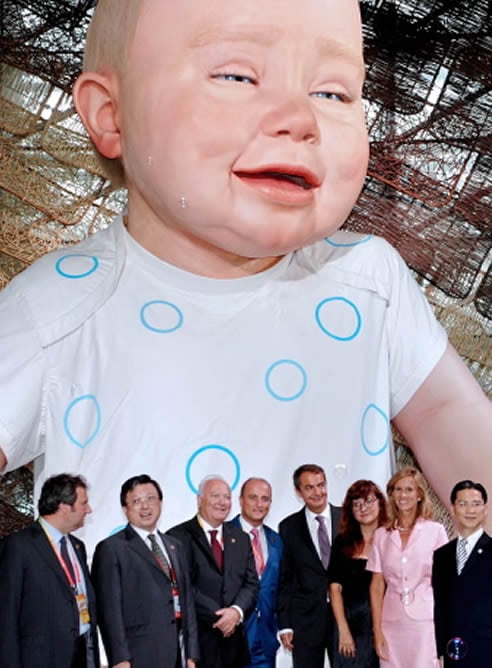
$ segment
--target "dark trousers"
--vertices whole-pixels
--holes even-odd
[[[75,645],[73,658],[70,668],[95,668],[95,662],[91,631],[88,631],[86,634],[78,636]]]
[[[324,668],[325,656],[327,653],[326,647],[322,646],[311,647],[307,646],[297,645],[293,652],[293,664],[294,668]],[[294,638],[294,644],[295,642],[295,636]]]

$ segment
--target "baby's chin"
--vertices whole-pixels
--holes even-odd
[[[253,258],[281,257],[304,248],[312,245],[333,234],[340,228],[342,224],[315,229],[309,234],[293,234],[291,235],[279,234],[277,239],[274,234],[266,235],[252,239],[250,243],[241,244],[242,248],[238,249],[239,253],[246,257]]]

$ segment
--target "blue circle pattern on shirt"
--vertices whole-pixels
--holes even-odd
[[[364,450],[371,456],[377,456],[383,453],[389,446],[390,424],[389,419],[385,412],[376,405],[371,403],[366,408],[362,416],[361,425],[361,440]],[[366,436],[366,427],[368,419],[373,419],[373,415],[377,419],[384,420],[385,430],[385,439],[383,444],[378,444],[376,445],[368,443],[368,440]]]
[[[344,297],[337,296],[324,299],[317,306],[315,310],[315,318],[318,325],[323,332],[330,337],[339,341],[351,341],[359,335],[362,324],[362,319],[359,311],[355,304]],[[339,302],[347,305],[348,309],[352,311],[355,318],[355,325],[352,332],[349,334],[343,335],[337,334],[326,326],[322,320],[322,311],[329,311],[329,306],[334,304]],[[328,319],[325,314],[325,320]]]
[[[95,396],[91,394],[86,394],[76,398],[70,403],[65,412],[63,420],[65,433],[70,440],[78,447],[82,449],[86,448],[96,437],[101,427],[101,409]],[[76,410],[81,408],[85,413],[93,411],[93,428],[85,440],[79,439],[72,431],[70,424],[70,417]],[[82,423],[91,423],[87,420],[81,420]]]
[[[164,300],[154,300],[147,302],[141,307],[140,314],[140,320],[145,327],[151,331],[164,334],[173,332],[180,328],[183,324],[183,320],[184,320],[182,311],[174,303]],[[156,327],[149,322],[150,314],[147,314],[148,309],[156,306],[165,307],[164,314],[166,309],[167,310],[171,309],[178,318],[175,325],[168,327]]]
[[[65,278],[72,279],[80,279],[89,276],[97,270],[99,266],[99,261],[97,257],[83,254],[71,254],[60,257],[54,266],[58,274]],[[79,260],[89,260],[91,264],[85,271],[80,271],[80,266],[76,271],[74,267],[70,272],[70,264],[79,264]],[[77,259],[77,263],[69,261],[75,258]]]
[[[282,359],[273,363],[267,370],[265,376],[265,383],[267,390],[271,396],[280,401],[292,401],[299,398],[305,391],[307,384],[307,374],[303,367],[297,362],[291,359]],[[278,389],[274,390],[272,386],[272,374],[277,369],[286,366],[293,367],[300,372],[300,385],[298,390],[293,393],[281,393]]]
[[[216,444],[208,444],[201,447],[192,454],[187,463],[185,474],[187,483],[194,494],[198,494],[198,488],[193,483],[191,476],[191,468],[197,457],[209,450],[217,450],[225,453],[232,459],[235,469],[235,476],[233,481],[230,485],[231,491],[233,491],[239,483],[241,470],[239,460],[232,450],[229,449],[222,445]]]
[[[361,239],[353,242],[345,243],[341,243],[333,241],[330,237],[324,237],[324,240],[330,245],[334,247],[352,247],[360,245],[365,243],[372,239],[372,235],[369,234]]]

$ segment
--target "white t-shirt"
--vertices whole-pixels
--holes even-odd
[[[217,280],[190,274],[160,260],[136,244],[119,221],[73,248],[51,252],[14,279],[0,295],[0,443],[7,456],[9,470],[36,458],[36,489],[49,474],[74,471],[87,477],[93,513],[79,533],[91,551],[95,543],[125,523],[118,500],[120,486],[129,476],[149,472],[164,489],[164,526],[181,522],[196,511],[195,493],[201,478],[210,473],[221,473],[234,489],[249,476],[266,477],[272,484],[274,501],[269,519],[271,524],[300,507],[291,482],[292,471],[302,463],[318,463],[326,469],[330,501],[339,505],[350,482],[366,477],[384,486],[392,470],[390,419],[407,403],[445,351],[446,335],[399,255],[382,239],[342,231],[310,247],[291,254],[262,274],[231,280]]]

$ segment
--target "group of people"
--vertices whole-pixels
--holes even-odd
[[[159,528],[164,496],[158,482],[146,474],[131,477],[121,485],[120,503],[128,525],[97,544],[89,574],[84,544],[71,533],[83,526],[86,515],[91,512],[86,481],[82,477],[63,473],[45,481],[38,504],[39,518],[31,526],[0,540],[0,665],[15,668],[99,668],[98,626],[110,668],[274,668],[280,643],[292,653],[293,668],[323,668],[327,654],[332,668],[436,668],[440,665],[479,668],[489,667],[492,636],[492,540],[484,531],[488,495],[482,484],[466,480],[457,483],[450,494],[458,538],[450,542],[442,525],[434,521],[425,483],[418,470],[409,466],[398,471],[387,483],[387,499],[374,481],[358,480],[349,487],[341,508],[329,503],[325,470],[316,464],[300,465],[293,475],[294,488],[304,507],[280,522],[278,532],[264,524],[273,498],[270,484],[264,478],[250,478],[242,484],[239,498],[240,514],[229,520],[232,503],[231,488],[218,474],[205,477],[199,485],[196,516],[162,533]]]

